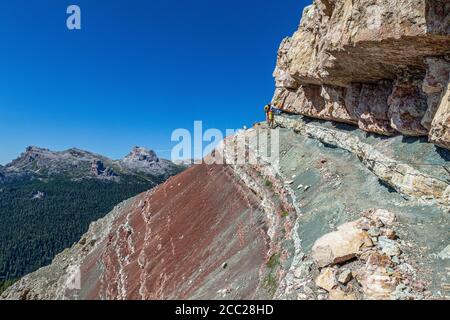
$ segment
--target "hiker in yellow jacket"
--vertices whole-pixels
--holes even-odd
[[[271,107],[268,113],[268,124],[271,129],[275,128],[274,127],[274,112]]]
[[[267,104],[264,108],[266,117],[266,122],[268,126],[268,127],[273,128],[274,126],[274,109],[272,105],[271,104]]]

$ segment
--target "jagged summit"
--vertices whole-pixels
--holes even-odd
[[[176,164],[168,160],[162,159],[158,157],[155,151],[142,147],[135,146],[128,155],[121,160],[116,161],[115,163],[124,170],[130,171],[141,172],[148,174],[156,174],[167,171],[172,166],[186,167],[182,165]]]
[[[159,159],[155,151],[151,150],[141,147],[135,146],[132,150],[123,160],[123,162],[128,162],[128,163],[132,162],[141,161],[145,162],[154,163],[159,162]]]
[[[62,151],[53,151],[49,149],[32,146],[28,146],[20,156],[5,166],[5,172],[13,173],[23,175],[36,174],[45,175],[68,174],[72,176],[81,176],[90,172],[83,169],[90,167],[90,164],[96,161],[101,161],[107,163],[112,162],[108,158],[100,155],[79,149],[73,148]]]

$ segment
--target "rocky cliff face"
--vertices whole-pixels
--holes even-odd
[[[258,164],[238,164],[223,143],[214,153],[224,154],[225,165],[197,165],[169,180],[165,184],[121,204],[103,219],[93,225],[79,243],[57,256],[51,265],[23,278],[2,295],[2,299],[255,299],[264,298],[314,300],[397,299],[449,299],[449,218],[450,203],[449,136],[449,1],[373,0],[317,0],[305,10],[299,30],[281,44],[275,73],[276,81],[275,104],[293,114],[276,116],[275,120],[280,129],[280,158],[275,161],[260,151],[264,140],[254,139],[259,134],[268,134],[266,126],[259,124],[226,140],[235,150],[243,140],[248,158],[258,159]],[[157,162],[154,156],[136,149],[126,158],[153,163]],[[428,139],[444,148],[436,148]],[[331,121],[314,121],[312,117]]]
[[[275,72],[277,89],[272,102],[286,111],[316,118],[353,124],[364,130],[384,135],[429,136],[431,141],[445,148],[450,148],[448,128],[450,121],[449,115],[448,88],[450,65],[450,3],[445,0],[403,0],[387,1],[359,0],[355,1],[335,0],[315,0],[311,6],[305,8],[299,30],[290,38],[285,39],[279,49],[277,66]]]

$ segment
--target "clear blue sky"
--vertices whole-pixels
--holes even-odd
[[[312,2],[299,0],[208,0],[106,0],[75,0],[71,2],[56,0],[14,0],[0,7],[0,164],[5,164],[20,154],[26,146],[33,145],[59,150],[75,147],[99,153],[114,158],[121,158],[135,145],[149,147],[168,158],[173,144],[169,139],[175,128],[193,128],[193,120],[202,120],[206,128],[239,128],[245,125],[249,126],[263,118],[262,107],[273,96],[274,84],[272,76],[278,47],[282,39],[296,30],[304,6]],[[66,27],[66,8],[71,4],[80,5],[82,12],[82,31],[69,31]]]

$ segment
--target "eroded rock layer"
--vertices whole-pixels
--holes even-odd
[[[450,2],[443,0],[385,0],[381,1],[363,0],[352,1],[340,0],[315,0],[311,6],[305,8],[299,30],[291,37],[284,40],[279,49],[277,66],[274,73],[277,88],[272,102],[285,111],[316,118],[354,124],[366,131],[387,135],[401,134],[411,136],[430,136],[430,140],[445,148],[449,148],[448,117],[448,102],[444,101],[450,70]]]
[[[260,285],[260,270],[265,264],[268,251],[268,239],[265,230],[265,216],[258,208],[257,198],[250,190],[236,180],[228,166],[216,165],[211,166],[199,165],[188,170],[152,191],[140,195],[122,204],[105,218],[92,225],[89,231],[78,244],[57,256],[51,265],[23,278],[5,297],[12,299],[184,299],[221,297],[226,291],[237,299],[254,299]]]
[[[373,136],[351,126],[327,122],[312,122],[298,115],[275,117],[282,128],[278,134],[271,132],[270,139],[254,139],[261,135],[269,136],[268,130],[259,125],[230,138],[213,153],[224,155],[227,165],[196,165],[155,189],[122,203],[103,219],[93,224],[87,234],[77,244],[58,255],[51,265],[25,277],[4,292],[2,299],[256,299],[264,298],[289,299],[448,299],[448,246],[450,182],[446,166],[450,153],[418,138],[390,137]],[[257,159],[258,163],[236,163],[232,152],[244,140],[247,157]],[[279,159],[272,159],[260,150],[279,135]]]

